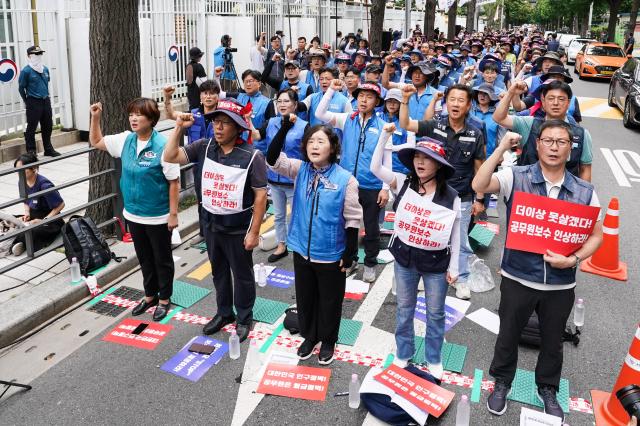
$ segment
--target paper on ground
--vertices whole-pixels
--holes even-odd
[[[177,228],[174,228],[172,232],[171,243],[173,245],[177,245],[181,244],[182,241],[178,230]]]
[[[363,380],[360,389],[360,393],[372,393],[388,395],[391,399],[391,401],[395,403],[408,413],[414,420],[422,426],[424,426],[429,414],[421,410],[413,404],[404,398],[398,395],[389,388],[381,383],[375,380],[374,376],[382,372],[383,370],[379,368],[371,368]]]
[[[174,255],[173,256],[173,261],[176,262],[180,260],[182,258]]]
[[[273,270],[277,268],[275,266],[265,265],[264,264],[265,272],[265,278],[269,276],[273,271]],[[257,279],[259,264],[254,264],[254,275],[256,278]]]
[[[380,250],[378,255],[377,258],[386,263],[388,263],[394,261],[395,259],[388,249],[383,249],[385,250]]]
[[[456,310],[465,314],[470,306],[471,302],[453,297],[449,296],[446,296],[446,300],[445,303],[449,306]]]
[[[360,280],[352,279],[346,279],[346,287],[345,292],[350,293],[368,293],[369,289],[369,284]]]
[[[555,416],[550,415],[545,413],[522,407],[521,411],[520,420],[520,426],[562,426],[562,422],[560,418]]]
[[[485,308],[482,308],[466,316],[467,318],[490,331],[495,334],[498,334],[499,330],[500,320],[498,315],[490,311]]]

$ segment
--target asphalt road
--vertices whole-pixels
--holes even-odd
[[[252,352],[248,361],[249,342],[242,344],[242,357],[236,361],[225,357],[198,382],[194,383],[161,371],[159,367],[200,331],[200,326],[172,320],[173,329],[154,351],[149,351],[102,341],[102,337],[124,318],[130,317],[130,310],[115,318],[88,312],[85,305],[0,357],[0,378],[32,383],[33,389],[27,392],[11,392],[0,401],[0,423],[8,425],[93,424],[209,424],[218,425],[241,424],[245,418],[247,425],[283,424],[350,425],[375,424],[362,407],[356,411],[347,407],[347,397],[333,397],[336,392],[347,391],[351,373],[366,374],[368,367],[342,361],[333,361],[327,399],[322,402],[255,394],[251,391],[257,375],[248,373],[248,367],[256,365],[257,354]],[[578,278],[577,296],[586,302],[586,318],[579,347],[565,343],[563,377],[570,381],[570,397],[589,399],[590,389],[611,390],[637,326],[640,292],[637,287],[640,225],[632,219],[640,209],[639,182],[632,179],[640,177],[640,132],[623,128],[621,120],[599,117],[616,114],[598,105],[582,122],[592,135],[594,144],[593,180],[603,207],[615,196],[621,200],[621,258],[629,264],[629,281],[621,282],[583,273]],[[379,265],[379,279],[363,301],[344,300],[343,317],[360,319],[365,322],[361,338],[351,350],[366,355],[386,357],[395,324],[395,307],[391,289],[392,266]],[[496,335],[467,319],[463,319],[446,334],[447,341],[467,346],[468,350],[462,374],[473,378],[475,368],[483,370],[486,379]],[[186,244],[176,250],[176,279],[212,289],[211,275],[199,279],[186,277],[206,261],[206,255]],[[508,412],[500,418],[490,415],[484,406],[489,392],[483,391],[480,403],[472,404],[472,424],[514,425],[519,423],[521,403],[511,403]],[[605,82],[579,81],[572,84],[576,96],[606,99],[608,86]],[[480,253],[492,270],[497,283],[498,258],[504,239],[504,217],[491,220],[501,225],[501,233],[488,250]],[[497,312],[500,291],[496,288],[490,292],[472,295],[470,313],[481,307]],[[294,303],[294,290],[266,287],[257,290],[260,297]],[[184,311],[211,317],[215,312],[215,295],[210,295]],[[519,368],[534,370],[537,350],[520,348]],[[593,425],[593,415],[572,411],[565,421],[572,425]],[[427,424],[455,425],[455,402],[440,420],[431,419]],[[119,284],[141,289],[141,275],[137,273],[124,279]],[[459,395],[470,394],[470,389],[452,385],[443,386]],[[293,270],[290,256],[278,263],[278,267]],[[266,260],[268,253],[257,251],[254,256],[256,263]],[[619,161],[610,166],[602,152],[608,152]],[[291,351],[296,349],[273,344],[270,350]],[[300,365],[319,367],[313,357]],[[226,332],[212,337],[227,341]],[[257,328],[264,331],[267,326],[261,324]]]

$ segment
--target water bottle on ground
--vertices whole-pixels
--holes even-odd
[[[392,290],[391,288],[392,295],[396,296],[397,292],[396,287],[397,286],[395,276],[392,279]]]
[[[579,298],[575,304],[574,313],[574,323],[576,327],[581,327],[584,325],[585,309],[584,300],[580,298]]]
[[[76,257],[73,257],[71,263],[70,267],[71,279],[72,282],[77,282],[81,281],[81,275],[80,266]]]
[[[462,395],[457,405],[456,416],[456,426],[468,426],[470,421],[470,403],[466,395]]]
[[[240,356],[240,345],[239,338],[237,334],[235,328],[233,331],[232,329],[229,339],[229,357],[234,360],[239,358]]]
[[[259,268],[258,266],[258,271],[257,276],[258,274],[257,280],[259,288],[260,287],[265,287],[267,283],[266,282],[266,270],[264,264],[265,263],[260,263]]]
[[[360,395],[359,393],[360,385],[357,374],[352,374],[351,381],[349,385],[349,407],[356,409],[360,406]]]

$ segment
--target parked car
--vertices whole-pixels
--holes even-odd
[[[580,79],[587,77],[598,78],[610,78],[627,60],[626,56],[620,46],[614,43],[603,43],[593,42],[587,44],[580,49],[576,56],[574,68],[574,72],[578,74]]]
[[[560,34],[558,35],[558,39],[559,45],[560,43],[559,49],[566,51],[571,41],[574,39],[580,38],[580,35],[576,34]]]
[[[608,104],[612,107],[618,107],[623,113],[623,125],[628,128],[636,128],[640,126],[640,58],[629,58],[622,67],[613,74],[609,87]]]
[[[577,54],[584,45],[591,42],[597,42],[596,40],[585,38],[574,38],[569,44],[566,50],[567,52],[567,64],[574,64],[575,60]]]

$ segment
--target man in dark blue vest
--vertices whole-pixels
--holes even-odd
[[[592,232],[580,248],[567,256],[547,250],[545,255],[505,248],[501,266],[501,297],[499,309],[500,327],[494,350],[494,356],[489,372],[496,380],[494,389],[487,401],[488,410],[495,415],[503,415],[507,408],[507,400],[517,367],[519,338],[533,311],[537,312],[540,323],[541,346],[535,371],[535,377],[539,397],[547,413],[564,419],[564,413],[557,400],[563,360],[562,347],[562,338],[565,325],[574,304],[577,268],[581,260],[591,256],[602,242],[602,224],[599,217]],[[505,153],[518,146],[522,138],[518,133],[509,132],[505,135],[499,145],[477,172],[473,181],[473,189],[478,192],[489,193],[500,193],[500,197],[506,201],[508,219],[512,210],[513,194],[519,192],[540,195],[577,204],[599,207],[599,201],[592,184],[567,172],[566,163],[571,153],[572,137],[572,126],[561,120],[547,120],[541,125],[539,134],[535,143],[539,160],[533,164],[503,169],[493,173],[501,162]]]

